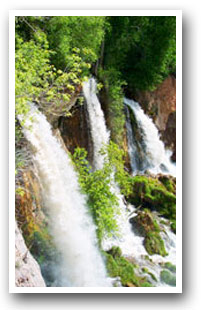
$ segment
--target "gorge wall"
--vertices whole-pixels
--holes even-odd
[[[89,127],[88,113],[87,112],[85,103],[82,105],[78,105],[73,107],[72,110],[72,116],[68,117],[60,117],[58,123],[58,128],[61,134],[63,140],[68,150],[72,153],[73,153],[76,147],[85,148],[88,152],[88,159],[91,163],[92,162],[93,150],[92,140]]]
[[[172,160],[176,162],[176,78],[173,76],[168,76],[157,88],[156,90],[152,91],[137,92],[135,95],[135,100],[139,102],[146,114],[148,114],[153,120],[161,134],[161,138],[165,144],[165,146],[173,151]]]

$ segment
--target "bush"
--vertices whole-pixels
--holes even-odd
[[[118,233],[118,227],[115,218],[116,212],[117,214],[118,198],[111,191],[111,174],[112,170],[109,164],[104,165],[103,169],[91,172],[92,170],[87,160],[86,161],[87,153],[85,150],[86,149],[76,148],[72,158],[76,168],[79,174],[79,182],[84,193],[87,194],[87,200],[90,211],[97,226],[97,235],[100,243],[104,236],[108,235],[109,236]]]
[[[48,35],[48,39],[50,43],[50,47],[56,52],[52,58],[53,62],[57,67],[63,70],[68,66],[69,57],[72,53],[72,49],[75,48],[79,49],[81,54],[81,58],[86,62],[93,63],[98,59],[101,45],[104,35],[105,17],[99,16],[55,16],[50,18],[46,26]]]
[[[124,80],[122,80],[120,73],[114,68],[109,68],[106,70],[99,68],[99,78],[102,82],[104,86],[105,98],[106,103],[107,101],[108,121],[109,128],[111,131],[111,139],[121,147],[122,147],[123,143],[124,132],[125,122],[124,104],[123,99],[123,87],[125,84]]]
[[[107,17],[111,27],[106,31],[105,54],[105,60],[104,67],[106,70],[111,66],[120,72],[126,81],[129,89],[133,93],[136,89],[145,90],[152,90],[170,74],[175,72],[176,64],[176,16],[142,16],[128,17],[117,16],[113,17]]]

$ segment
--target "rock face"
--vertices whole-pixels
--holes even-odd
[[[88,159],[91,163],[93,159],[93,147],[92,140],[90,132],[87,110],[85,104],[84,105],[76,107],[72,110],[72,116],[67,118],[68,117],[61,117],[59,121],[59,128],[61,135],[62,138],[65,144],[65,145],[70,152],[73,153],[75,148],[78,147],[85,148],[88,152]]]
[[[162,133],[162,138],[165,144],[173,150],[172,159],[174,161],[176,161],[176,111],[171,113],[170,112],[168,119],[166,126],[165,132],[164,130]]]
[[[148,114],[152,118],[160,132],[165,145],[173,151],[173,155],[172,159],[176,161],[176,80],[174,76],[170,76],[164,80],[158,87],[155,91],[150,91],[138,92],[135,97],[135,98],[140,104],[144,110],[146,114]]]
[[[46,287],[45,283],[41,274],[40,268],[38,264],[31,254],[26,246],[23,238],[21,233],[16,224],[15,231],[15,285],[18,287]]]

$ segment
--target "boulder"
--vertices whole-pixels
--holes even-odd
[[[158,225],[156,221],[152,215],[151,212],[147,211],[138,211],[138,212],[137,216],[131,218],[130,221],[134,229],[138,231],[140,235],[145,237],[149,231],[160,231],[160,227]]]

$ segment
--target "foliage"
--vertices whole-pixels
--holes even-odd
[[[115,182],[119,185],[122,194],[126,196],[130,195],[132,191],[132,179],[128,173],[124,169],[124,160],[123,162],[124,151],[119,148],[114,142],[110,141],[108,145],[102,148],[101,153],[102,155],[106,155],[103,169],[93,171],[86,159],[87,157],[86,149],[76,148],[72,158],[77,170],[79,173],[79,181],[82,189],[88,196],[88,203],[98,229],[98,233],[99,239],[102,239],[104,232],[108,234],[117,232],[117,225],[114,218],[117,211],[118,200],[114,193],[111,192],[111,184],[113,176],[114,175]]]
[[[125,118],[123,98],[123,86],[125,86],[125,81],[121,79],[120,73],[115,69],[116,68],[111,67],[106,70],[100,68],[99,71],[99,77],[104,84],[104,90],[106,94],[107,99],[108,117],[109,121],[109,125],[111,132],[111,139],[120,146],[124,145],[123,144],[123,138],[125,122]]]
[[[172,16],[142,16],[128,17],[117,16],[113,17],[108,17],[108,21],[110,24],[110,29],[106,32],[105,53],[105,61],[104,65],[107,70],[108,65],[115,67],[124,77],[128,84],[128,88],[133,91],[137,89],[150,90],[154,89],[158,84],[162,82],[167,75],[175,72],[176,52],[176,17]]]
[[[122,194],[126,197],[128,197],[132,192],[132,177],[130,177],[129,173],[125,171],[124,165],[124,161],[123,159],[125,155],[125,153],[117,144],[112,141],[110,141],[110,142],[107,147],[106,146],[105,152],[107,152],[108,158],[108,163],[112,168],[115,172],[115,180],[116,182],[119,186]]]
[[[54,66],[50,64],[50,56],[55,53],[49,50],[48,42],[46,36],[43,32],[37,32],[35,35],[35,39],[25,42],[19,37],[16,38],[16,65],[15,69],[16,75],[16,82],[15,86],[16,94],[16,115],[26,115],[29,110],[28,102],[36,101],[47,111],[49,110],[53,113],[57,113],[61,115],[68,111],[68,104],[70,101],[71,97],[74,93],[77,85],[81,84],[83,80],[81,77],[82,68],[89,65],[83,61],[79,55],[79,50],[75,50],[71,57],[71,62],[69,62],[68,72],[63,72],[60,70],[56,70]]]
[[[58,116],[62,115],[67,116],[69,115],[69,108],[71,100],[78,89],[86,78],[85,76],[86,70],[90,69],[90,64],[84,61],[80,55],[80,50],[76,48],[72,48],[71,52],[68,56],[68,67],[65,72],[60,69],[56,69],[54,65],[51,64],[51,59],[56,52],[49,49],[49,43],[47,38],[47,34],[43,31],[47,25],[48,19],[44,17],[20,17],[16,17],[16,41],[15,64],[15,111],[16,115],[15,124],[16,150],[20,148],[23,143],[23,136],[21,128],[24,124],[26,116],[30,109],[30,102],[36,102],[47,115],[49,113]],[[22,168],[21,161],[16,160],[16,172]],[[89,55],[87,50],[81,53],[83,55]],[[19,115],[21,116],[20,121],[19,120]]]
[[[56,66],[64,70],[68,66],[69,58],[72,53],[72,49],[75,48],[80,49],[80,54],[82,58],[85,62],[94,63],[99,56],[100,48],[104,35],[105,17],[99,16],[55,16],[50,18],[47,25],[48,39],[50,43],[50,47],[56,52],[52,59]]]
[[[104,236],[114,234],[118,232],[118,227],[115,219],[115,215],[117,211],[118,201],[117,197],[111,191],[110,185],[111,183],[111,167],[107,164],[104,165],[103,169],[91,172],[92,170],[87,160],[86,161],[87,153],[85,150],[86,149],[76,148],[72,158],[77,170],[79,173],[79,181],[82,189],[85,194],[87,194],[88,200],[88,205],[90,209],[92,215],[97,226],[97,235],[100,242]]]

